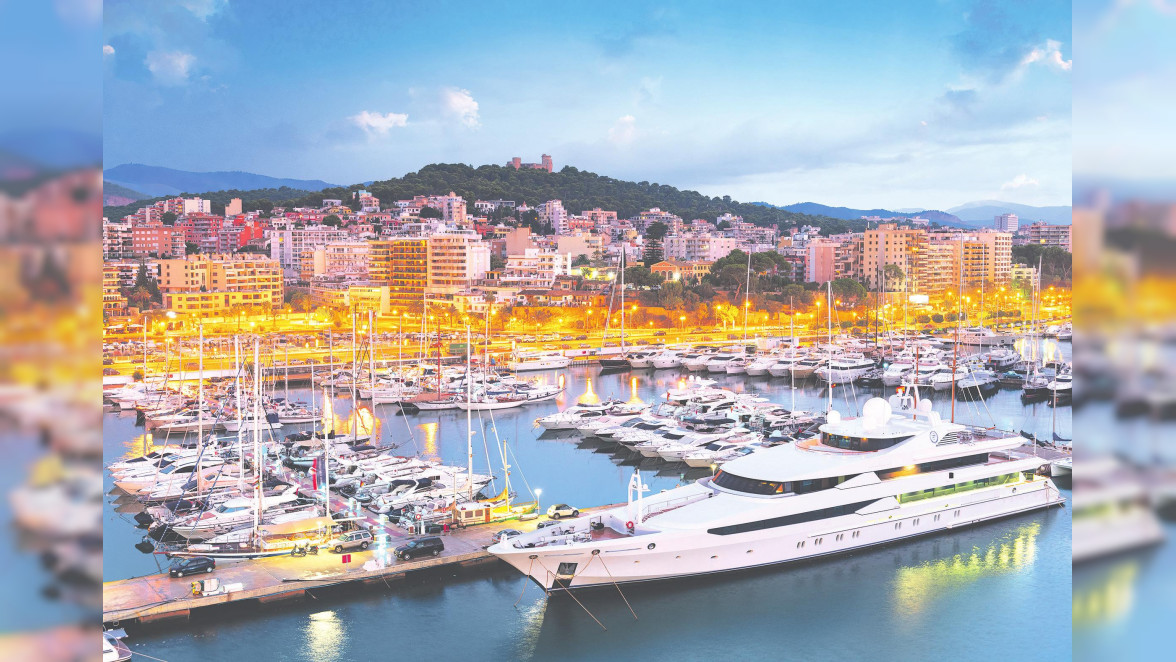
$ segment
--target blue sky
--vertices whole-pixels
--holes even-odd
[[[223,0],[186,0],[181,2],[107,1],[104,33],[104,153],[107,166],[133,161],[191,170],[237,170],[348,183],[401,175],[431,162],[502,163],[516,155],[532,162],[549,152],[557,162],[620,178],[653,181],[741,199],[785,204],[806,201],[855,206],[947,208],[970,200],[994,198],[1029,204],[1069,204],[1071,141],[1070,3],[918,2],[695,3],[381,2],[301,3]]]

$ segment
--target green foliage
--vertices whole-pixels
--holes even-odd
[[[573,267],[586,266],[590,265],[591,259],[585,254],[580,254],[573,259],[572,264]]]
[[[501,257],[493,253],[490,257],[490,270],[500,270],[505,268],[505,260]]]
[[[333,227],[338,227],[342,225],[342,221],[340,217],[335,214],[330,214],[325,217],[322,221],[322,225]]]
[[[165,225],[169,226],[173,226],[177,219],[177,215],[173,212],[168,211],[163,213],[160,218],[161,222]]]
[[[866,298],[867,294],[866,288],[859,282],[850,278],[840,278],[833,281],[831,286],[834,299],[842,301],[842,307],[849,308],[855,307]]]
[[[270,201],[277,200],[287,202],[297,200],[305,201],[304,206],[319,206],[323,198],[332,196],[326,195],[318,196],[318,200],[312,200],[316,193],[288,187],[244,190],[233,189],[222,191],[198,193],[199,197],[209,200],[212,214],[223,214],[226,205],[234,198],[242,198],[244,211],[261,210],[268,215],[275,205]],[[184,193],[178,196],[162,196],[136,201],[126,205],[104,207],[103,215],[113,220],[135,213],[139,208],[147,206],[159,201],[179,197],[193,197],[194,194]]]
[[[645,250],[643,256],[643,261],[646,267],[650,267],[659,262],[663,261],[664,254],[661,239],[650,240],[647,236]]]
[[[933,313],[930,318],[933,323],[939,324],[944,322],[944,315],[939,313]]]
[[[660,241],[665,237],[669,230],[669,227],[663,222],[658,221],[649,225],[644,234],[646,240]]]
[[[1037,268],[1040,259],[1041,267],[1041,281],[1043,286],[1056,285],[1070,285],[1072,277],[1072,255],[1061,247],[1036,244],[1029,244],[1021,246],[1013,246],[1012,251],[1012,263],[1023,264]]]
[[[189,241],[185,241],[185,251],[186,255],[190,255],[195,254],[200,252],[199,246],[195,242]]]
[[[421,208],[419,215],[420,218],[425,219],[442,219],[443,215],[441,211],[433,207],[426,206]]]
[[[132,374],[132,379],[137,382],[139,381],[143,381],[144,377],[143,369],[135,369]]]
[[[922,314],[917,316],[916,321],[921,324],[927,324],[931,322],[931,316],[926,314]]]
[[[635,288],[647,288],[658,287],[664,282],[664,278],[660,275],[653,274],[648,267],[641,266],[626,267],[624,277],[626,285]]]

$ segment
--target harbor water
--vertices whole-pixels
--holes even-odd
[[[1070,511],[1065,506],[823,560],[702,578],[676,580],[548,597],[515,570],[499,565],[410,579],[383,589],[338,589],[294,603],[233,608],[174,623],[135,629],[127,642],[133,650],[171,661],[240,658],[287,660],[355,660],[419,654],[435,659],[695,659],[897,657],[904,659],[1068,659],[1070,655]],[[668,371],[604,374],[595,366],[533,374],[565,388],[559,399],[526,407],[473,414],[475,469],[502,477],[501,441],[506,440],[513,487],[523,499],[540,490],[541,508],[557,502],[583,507],[623,502],[631,472],[638,469],[654,493],[705,475],[659,461],[633,463],[580,444],[578,438],[543,433],[534,420],[573,404],[607,398],[652,403],[688,378],[686,372]],[[466,464],[466,412],[452,411],[402,415],[394,406],[378,406],[373,414],[375,439],[396,444],[399,452]],[[958,399],[954,411],[956,421],[1049,437],[1072,438],[1070,408],[1021,404],[1018,390],[1004,389],[982,401]],[[135,506],[108,496],[104,514],[105,577],[107,581],[158,572],[161,559],[133,548],[143,535],[130,518]],[[814,380],[792,387],[786,378],[718,376],[717,384],[811,412],[825,409],[828,389]],[[147,437],[132,415],[105,414],[104,445],[107,462],[163,441]],[[868,397],[893,391],[838,384],[833,393],[833,406],[845,415],[857,415]],[[345,425],[351,416],[351,399],[340,393],[332,402],[336,419]],[[950,417],[952,405],[946,393],[925,392],[938,412]],[[292,397],[309,400],[310,390],[291,389]],[[282,435],[308,426],[285,426]]]

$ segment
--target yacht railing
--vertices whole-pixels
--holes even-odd
[[[712,497],[714,493],[708,490],[707,492],[683,497],[676,498],[646,506],[642,511],[639,518],[639,523],[646,521],[655,516]]]

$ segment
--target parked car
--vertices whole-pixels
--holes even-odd
[[[357,549],[365,550],[369,547],[373,539],[371,532],[366,530],[361,529],[344,533],[336,536],[329,541],[326,546],[336,553],[341,553],[345,550],[359,548]]]
[[[408,560],[428,555],[438,556],[444,548],[444,543],[439,537],[427,537],[411,541],[403,545],[396,547],[394,551],[396,557],[402,560]]]
[[[666,331],[662,330],[658,330],[654,335],[659,337],[663,336],[667,336]]]
[[[503,529],[495,534],[493,538],[494,542],[498,543],[515,536],[521,535],[520,531],[512,529]]]
[[[552,506],[546,511],[549,518],[557,520],[563,517],[578,517],[580,513],[578,509],[566,504],[557,504]]]
[[[211,573],[215,568],[215,559],[208,557],[199,556],[179,559],[173,562],[169,568],[169,576],[173,578],[181,578],[187,575],[191,575],[201,573]]]
[[[114,363],[113,358],[109,357],[104,357],[102,360],[102,365],[111,365]]]
[[[574,339],[581,341],[588,340],[588,336],[583,334],[578,336]]]
[[[118,370],[113,368],[104,368],[102,374],[105,376],[115,376],[120,374]]]

